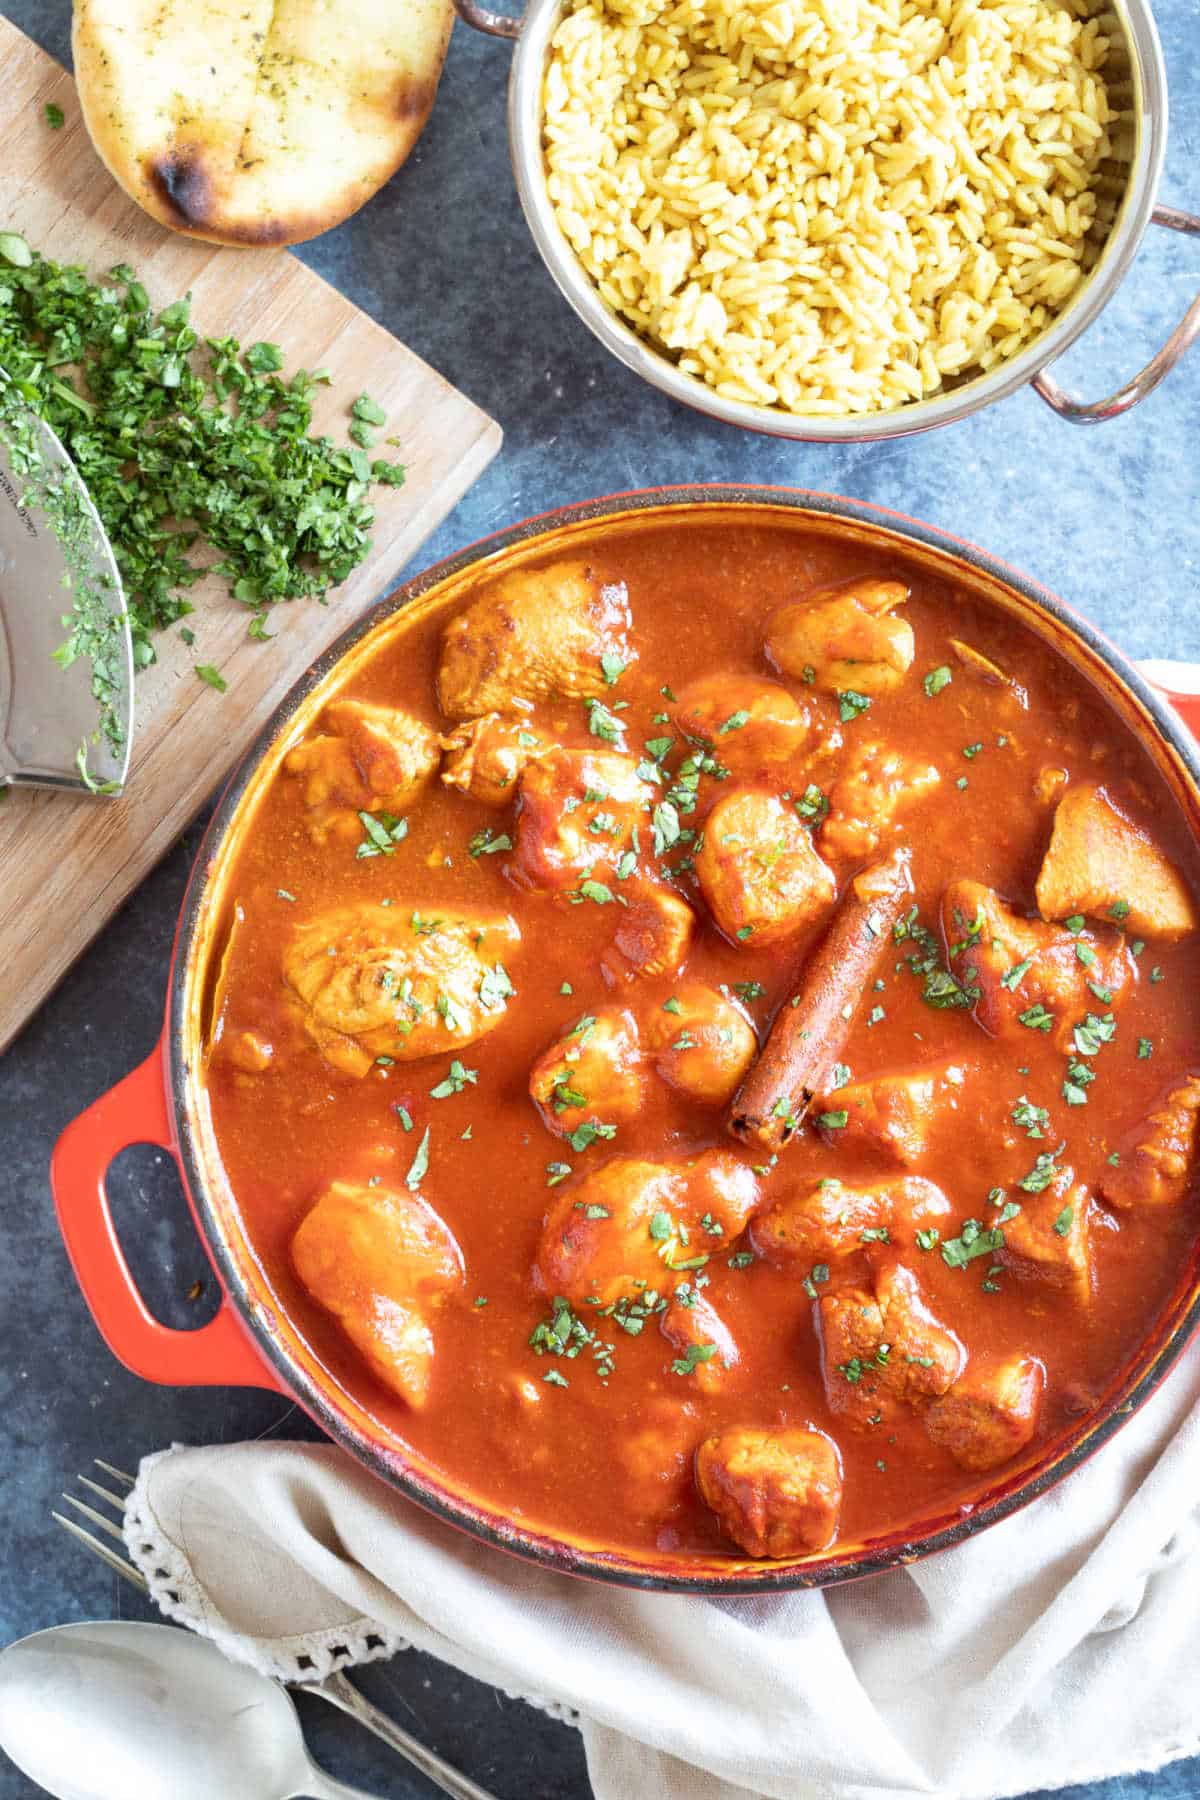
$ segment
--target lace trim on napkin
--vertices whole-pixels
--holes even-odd
[[[318,1683],[339,1670],[387,1659],[401,1651],[417,1648],[411,1640],[364,1616],[349,1626],[334,1627],[289,1638],[257,1639],[235,1631],[210,1604],[185,1555],[159,1528],[149,1507],[146,1485],[148,1476],[158,1463],[188,1447],[178,1443],[142,1459],[135,1484],[126,1501],[123,1530],[128,1553],[148,1584],[151,1599],[165,1616],[209,1639],[231,1660],[247,1663],[268,1676],[287,1685]],[[523,1701],[560,1722],[578,1728],[581,1716],[576,1709],[553,1698],[501,1685],[507,1698]]]
[[[319,1682],[340,1669],[388,1658],[413,1646],[410,1641],[366,1616],[347,1626],[333,1627],[298,1636],[262,1640],[234,1631],[210,1603],[183,1553],[161,1532],[148,1506],[146,1477],[159,1462],[187,1448],[180,1443],[142,1459],[134,1487],[125,1503],[124,1539],[131,1558],[144,1577],[155,1605],[168,1617],[209,1639],[231,1660],[247,1663],[274,1679],[287,1684]]]

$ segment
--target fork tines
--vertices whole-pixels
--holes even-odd
[[[146,1580],[125,1555],[119,1554],[74,1519],[54,1509],[51,1516],[65,1530],[117,1573],[144,1592],[148,1591]],[[94,1465],[122,1490],[118,1493],[83,1474],[77,1478],[79,1485],[111,1507],[119,1519],[123,1516],[126,1497],[135,1484],[130,1475],[97,1458]],[[84,1500],[65,1490],[61,1498],[108,1538],[123,1546],[124,1540],[119,1524]]]

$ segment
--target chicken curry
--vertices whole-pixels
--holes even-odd
[[[1024,624],[917,568],[845,541],[745,524],[676,524],[605,531],[576,554],[527,560],[394,627],[287,752],[238,851],[211,1002],[205,1076],[214,1133],[245,1228],[277,1297],[338,1382],[368,1403],[383,1430],[519,1526],[606,1548],[793,1559],[865,1542],[964,1507],[1098,1407],[1179,1281],[1197,1230],[1192,1168],[1200,1094],[1196,857],[1186,821],[1149,754],[1082,674]]]

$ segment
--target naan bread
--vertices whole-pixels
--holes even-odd
[[[75,0],[73,45],[77,85],[85,122],[99,155],[125,191],[161,224],[199,238],[238,245],[281,245],[314,237],[358,210],[406,159],[432,108],[453,20],[451,0],[135,0]]]

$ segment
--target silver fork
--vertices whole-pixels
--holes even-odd
[[[293,1690],[317,1696],[350,1716],[399,1753],[453,1800],[496,1800],[494,1796],[446,1763],[369,1702],[344,1673],[338,1671],[320,1681],[288,1683]],[[63,1491],[62,1500],[103,1535],[98,1536],[67,1515],[54,1509],[51,1516],[63,1529],[142,1593],[150,1592],[145,1578],[125,1555],[123,1533],[112,1518],[75,1494]],[[118,1493],[87,1476],[78,1476],[79,1485],[114,1509],[119,1518],[124,1515],[125,1499],[135,1483],[130,1475],[97,1458],[94,1465],[119,1489]],[[104,1538],[122,1547],[115,1551]]]

